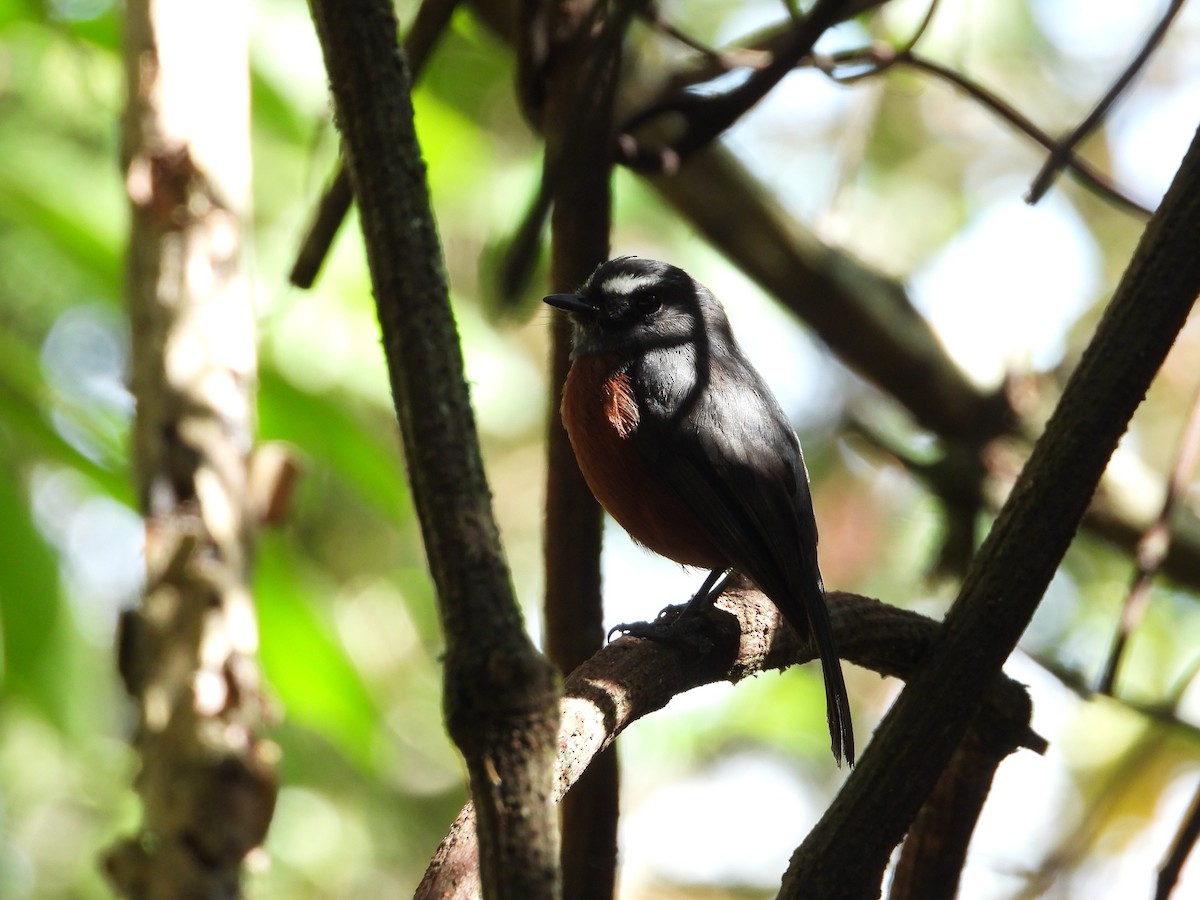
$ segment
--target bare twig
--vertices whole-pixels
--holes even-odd
[[[311,221],[306,231],[289,275],[290,283],[305,290],[312,286],[328,254],[334,239],[353,201],[353,194],[348,171],[344,161],[340,161],[334,174],[319,200]],[[458,0],[423,0],[402,45],[415,82],[437,42],[445,31],[458,4]]]
[[[735,48],[721,50],[711,47],[683,31],[671,22],[661,16],[659,5],[653,4],[646,8],[644,15],[651,27],[677,42],[701,55],[711,68],[707,70],[709,78],[732,71],[740,67],[758,69],[766,65],[770,58],[767,54],[750,49]]]
[[[557,813],[550,800],[553,752],[557,726],[557,694],[553,669],[534,649],[523,628],[493,515],[466,383],[421,156],[414,131],[410,76],[395,43],[396,23],[391,0],[312,0],[311,7],[325,58],[356,195],[413,496],[435,585],[446,643],[444,704],[448,730],[464,756],[477,809],[485,897],[494,898],[555,898],[560,896]]]
[[[1010,454],[980,453],[979,447],[970,441],[960,442],[948,437],[941,440],[941,456],[934,462],[917,459],[860,421],[850,419],[846,426],[848,433],[856,433],[873,446],[891,457],[924,482],[941,501],[949,514],[958,509],[965,513],[981,500],[985,509],[994,512],[1007,494],[1016,475],[1018,458],[1026,453],[1028,445],[1025,439],[1015,434]],[[1137,557],[1139,544],[1153,525],[1121,504],[1118,498],[1127,493],[1115,474],[1106,472],[1081,524],[1086,532],[1111,544],[1132,557]],[[1157,571],[1184,585],[1200,589],[1200,521],[1185,507],[1175,507],[1170,538],[1163,548],[1164,556],[1156,565]],[[973,525],[954,539],[968,541],[974,533]],[[947,561],[963,558],[949,547]]]
[[[933,75],[949,83],[1041,146],[1055,153],[1057,167],[1068,167],[1084,185],[1127,211],[1148,217],[1151,211],[1115,187],[1107,178],[1073,152],[1074,144],[1065,146],[1040,128],[1012,105],[964,74],[916,53],[915,47],[931,22],[937,6],[934,2],[913,34],[900,46],[876,45],[841,52],[827,56],[807,56],[799,60],[798,65],[811,65],[840,83],[849,84],[881,74],[890,68],[901,65]],[[781,23],[747,40],[744,46],[718,49],[707,47],[666,24],[655,21],[656,28],[699,52],[705,62],[669,80],[675,92],[681,93],[737,68],[765,70],[784,48],[794,28],[791,22]]]
[[[323,191],[306,229],[288,277],[293,286],[303,289],[312,288],[353,201],[353,193],[348,170],[343,160],[339,160],[334,175]]]
[[[1030,204],[1036,203],[1044,196],[1058,170],[1062,168],[1073,153],[1075,146],[1099,124],[1112,106],[1147,61],[1162,40],[1183,4],[1183,0],[1170,0],[1168,7],[1134,59],[1088,116],[1066,138],[1057,142],[1033,182],[1026,198]]]
[[[1200,788],[1198,788],[1167,855],[1160,866],[1153,900],[1168,900],[1174,889],[1184,865],[1196,843],[1200,838]]]
[[[1186,688],[1195,675],[1194,671],[1177,681],[1161,700],[1146,701],[1124,696],[1108,697],[1110,701],[1154,724],[1158,724],[1193,741],[1200,740],[1200,725],[1180,716],[1179,704]],[[1064,665],[1060,660],[1036,653],[1029,653],[1027,657],[1084,701],[1094,700],[1098,695],[1094,687],[1094,679],[1079,669]]]
[[[1109,700],[1143,717],[1148,726],[1117,762],[1106,771],[1098,788],[1089,791],[1092,800],[1083,820],[1045,857],[1020,897],[1042,897],[1051,883],[1061,883],[1061,872],[1079,863],[1083,855],[1083,848],[1094,843],[1098,823],[1110,818],[1111,807],[1119,801],[1119,793],[1134,781],[1130,774],[1147,768],[1147,756],[1161,751],[1164,730],[1194,742],[1200,739],[1200,726],[1179,717],[1179,705],[1200,667],[1199,659],[1189,672],[1184,673],[1167,693],[1166,702],[1150,703],[1114,696]],[[1184,818],[1172,846],[1159,870],[1155,900],[1167,900],[1197,838],[1196,829],[1200,827],[1196,806],[1199,801],[1194,798],[1192,807]],[[1063,666],[1058,660],[1030,654],[1031,659],[1085,701],[1095,697],[1091,679],[1080,671]]]
[[[871,76],[891,66],[902,65],[940,78],[953,86],[1039,145],[1050,150],[1057,150],[1059,143],[1011,104],[964,74],[916,53],[911,47],[897,51],[891,48],[875,46],[846,52],[815,60],[816,66],[843,84]],[[1083,185],[1127,211],[1148,217],[1152,212],[1118,189],[1102,173],[1068,149],[1061,154],[1058,164],[1069,168]],[[868,69],[848,75],[839,75],[836,67],[868,64]]]
[[[677,172],[683,161],[715,139],[757,103],[807,55],[821,35],[845,14],[846,0],[816,0],[805,18],[797,23],[784,45],[763,68],[754,71],[738,86],[725,92],[706,95],[677,91],[633,115],[621,126],[617,142],[618,159],[634,170],[671,175]],[[682,135],[659,147],[651,148],[643,145],[634,132],[666,117],[683,115],[684,130]]]
[[[980,698],[1016,645],[1067,548],[1113,450],[1200,293],[1200,257],[1194,250],[1200,239],[1200,138],[1198,134],[1160,208],[1153,217],[1091,342],[988,537],[974,559],[958,599],[947,616],[944,637],[889,711],[869,748],[828,811],[792,859],[781,896],[798,896],[801,889],[825,897],[863,897],[878,889],[887,860],[952,755]],[[874,824],[867,836],[860,827],[865,820]]]
[[[1138,542],[1134,555],[1136,565],[1132,583],[1123,603],[1121,615],[1114,641],[1100,679],[1098,691],[1112,695],[1128,638],[1143,618],[1149,604],[1151,583],[1166,559],[1172,543],[1171,525],[1175,512],[1186,493],[1200,458],[1200,390],[1196,391],[1187,423],[1181,435],[1176,457],[1167,482],[1163,504],[1157,517]]]

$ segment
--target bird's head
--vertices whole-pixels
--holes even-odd
[[[577,292],[546,296],[545,302],[568,313],[574,325],[574,357],[602,353],[634,354],[655,348],[677,346],[689,343],[700,345],[728,335],[729,327],[722,308],[711,292],[681,269],[659,261],[634,257],[620,257],[601,264]]]

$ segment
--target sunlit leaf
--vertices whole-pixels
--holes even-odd
[[[353,662],[337,638],[327,613],[328,596],[321,593],[319,583],[281,540],[271,538],[263,542],[256,567],[255,590],[261,637],[261,658],[272,692],[279,697],[290,720],[316,729],[359,765],[371,768],[379,711]]]
[[[59,582],[55,556],[35,527],[21,485],[14,480],[15,472],[5,469],[0,476],[0,546],[4,548],[6,574],[0,580],[0,628],[3,634],[2,687],[5,693],[24,700],[62,728],[67,726],[71,682],[63,676],[63,654],[70,648],[71,638],[66,609]]]
[[[411,505],[404,481],[398,434],[390,421],[382,420],[376,430],[364,427],[364,417],[353,416],[346,400],[333,393],[316,394],[303,391],[271,371],[262,372],[259,396],[260,428],[264,439],[283,440],[295,444],[306,455],[329,467],[344,482],[354,487],[364,500],[390,517],[404,515]]]

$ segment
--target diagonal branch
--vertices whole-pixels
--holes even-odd
[[[966,75],[908,49],[881,59],[878,47],[832,57],[832,63],[841,64],[870,60],[877,65],[902,65],[939,78],[951,85],[1042,147],[1058,153],[1058,167],[1067,167],[1082,185],[1128,212],[1149,218],[1151,211],[1115,187],[1107,177],[1074,153],[1073,149],[1059,150],[1059,143],[1014,106]]]
[[[809,896],[859,898],[877,893],[887,860],[954,751],[981,697],[995,680],[1037,606],[1072,537],[1111,454],[1191,310],[1200,287],[1200,256],[1194,252],[1200,237],[1200,137],[1198,133],[1159,210],[1154,215],[1096,333],[988,537],[976,557],[956,603],[947,616],[944,636],[884,719],[870,748],[825,816],[794,855],[780,896],[797,897],[802,886]],[[868,836],[858,826],[864,821],[876,823]]]
[[[673,177],[651,176],[649,180],[659,193],[715,247],[813,328],[845,364],[896,397],[920,425],[940,435],[981,443],[1014,428],[1015,416],[1003,391],[987,393],[974,386],[956,365],[899,283],[864,265],[849,254],[826,245],[783,210],[770,193],[729,150],[718,144],[698,153]]]
[[[679,91],[647,107],[628,119],[621,127],[617,143],[620,162],[638,171],[672,174],[694,153],[709,144],[770,92],[812,49],[818,38],[845,16],[847,0],[816,0],[804,19],[798,22],[782,46],[762,68],[752,71],[743,83],[728,91],[704,95]],[[651,124],[681,114],[685,120],[683,134],[661,147],[650,149],[641,145],[634,132]]]
[[[289,280],[293,285],[305,289],[312,287],[353,200],[353,195],[348,168],[342,159],[329,185],[324,190],[305,234],[289,275]],[[458,4],[458,0],[423,0],[404,40],[403,47],[415,82],[437,42],[445,31]]]
[[[1185,863],[1200,837],[1200,789],[1198,789],[1178,830],[1166,857],[1161,864],[1156,882],[1154,900],[1168,900],[1176,885]]]

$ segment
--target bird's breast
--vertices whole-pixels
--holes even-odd
[[[572,364],[564,388],[561,415],[581,471],[594,495],[614,519],[638,542],[656,552],[683,564],[708,568],[722,568],[729,564],[696,523],[696,516],[664,486],[656,467],[670,464],[670,460],[651,460],[639,449],[635,437],[642,417],[630,373],[615,357],[600,355],[578,357]]]

